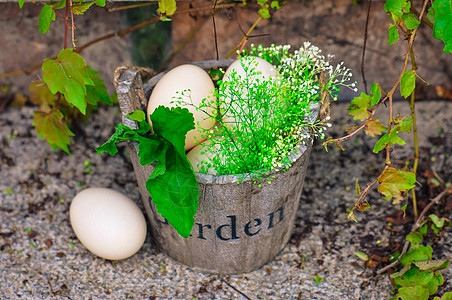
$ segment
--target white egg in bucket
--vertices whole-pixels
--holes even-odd
[[[194,115],[195,128],[187,133],[185,144],[185,150],[189,150],[195,146],[197,141],[198,143],[203,141],[199,128],[208,129],[214,125],[208,114],[213,114],[214,108],[206,108],[206,113],[195,108],[199,106],[203,99],[208,98],[209,101],[215,101],[214,90],[214,85],[208,73],[198,66],[188,64],[177,67],[171,70],[160,79],[154,88],[149,99],[147,110],[148,121],[152,124],[149,119],[149,115],[159,106],[174,107],[178,106],[177,102],[181,96],[181,101],[193,104],[194,105],[181,105],[189,110]]]
[[[120,260],[125,259],[135,254],[142,246],[146,237],[146,222],[142,212],[134,201],[121,193],[111,189],[105,188],[88,188],[77,194],[72,201],[70,207],[70,219],[71,225],[77,237],[84,246],[92,253],[100,257],[111,260]]]
[[[223,80],[225,82],[230,82],[239,80],[246,83],[241,91],[240,98],[245,99],[248,97],[249,91],[246,86],[259,83],[260,85],[264,81],[278,80],[280,74],[274,65],[261,58],[253,56],[245,56],[235,61],[229,66],[224,75]],[[222,102],[225,103],[226,107],[229,106],[229,111],[239,111],[238,105],[234,103],[239,95],[235,92],[227,92],[231,90],[228,87],[223,94]],[[229,113],[227,111],[223,118],[224,122],[241,126],[233,117],[234,113]],[[235,85],[232,89],[237,89]]]
[[[195,172],[200,172],[203,165],[202,162],[211,163],[210,160],[216,156],[216,154],[210,151],[210,146],[208,145],[212,143],[208,140],[196,146],[187,153],[187,157],[192,165]],[[207,169],[207,173],[215,175],[218,174],[213,166]],[[213,146],[217,149],[220,149],[218,144]],[[224,162],[224,157],[219,158]]]

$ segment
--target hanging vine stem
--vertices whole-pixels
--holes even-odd
[[[242,51],[245,45],[248,38],[248,37],[255,28],[259,22],[263,19],[261,15],[254,23],[242,39],[240,43],[229,52],[225,57],[226,58],[227,58],[232,55],[236,51],[240,48],[240,52]]]
[[[368,120],[371,119],[382,103],[389,100],[389,114],[388,127],[387,132],[390,133],[393,122],[393,95],[400,83],[401,79],[407,68],[409,58],[411,57],[413,45],[417,31],[416,27],[411,34],[409,40],[404,62],[401,72],[398,79],[391,89],[382,100],[378,103],[376,107],[370,114]],[[358,207],[366,195],[369,189],[378,182],[378,179],[391,164],[390,155],[391,149],[391,145],[389,142],[386,148],[386,155],[385,168],[381,174],[370,184],[367,187],[360,195],[357,201],[356,201],[349,214],[349,216],[353,216],[354,209]],[[323,144],[326,148],[328,144],[336,143],[341,149],[340,142],[350,139],[354,135],[361,131],[365,128],[366,121],[364,124],[350,134],[341,138],[337,139],[332,139],[327,141]],[[421,20],[425,12],[429,0],[424,0],[423,8],[419,16],[419,20]],[[417,130],[416,133],[417,136]]]
[[[150,24],[152,24],[160,20],[160,16],[157,16],[125,29],[102,36],[98,38],[92,40],[81,46],[77,48],[74,52],[80,53],[87,48],[102,41],[107,40],[111,38],[118,37],[123,37],[132,32]],[[41,68],[42,64],[43,63],[39,63],[25,70],[18,70],[6,73],[0,74],[0,79],[15,76],[24,75],[28,75]],[[201,11],[212,10],[211,6],[204,6],[206,7],[193,8],[177,11],[175,12],[173,16],[188,13]],[[217,5],[217,10],[231,7],[237,6],[240,4],[234,3],[225,4]],[[64,48],[67,48],[67,30],[65,30],[65,43]],[[56,60],[56,57],[51,58]],[[64,27],[67,29],[68,25]],[[67,2],[70,0],[66,0]]]
[[[410,107],[412,118],[413,129],[414,149],[415,154],[414,155],[413,171],[415,175],[417,172],[418,165],[420,154],[419,156],[419,151],[418,138],[416,122],[415,105],[415,91],[413,90],[410,101]],[[412,192],[413,212],[416,219],[418,216],[417,202],[416,197],[415,188],[412,188]],[[412,69],[416,71],[417,69],[417,65],[415,60],[414,53],[413,49],[411,49],[410,55],[411,57]]]
[[[372,0],[369,0],[369,2],[367,12],[366,22],[365,26],[364,39],[362,55],[361,62],[361,71],[363,82],[365,89],[366,93],[367,91],[367,83],[364,69],[365,69],[364,65],[364,61],[366,48],[367,43],[368,27],[370,14],[371,8]]]

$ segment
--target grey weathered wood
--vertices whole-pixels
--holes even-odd
[[[141,166],[137,154],[137,144],[129,144],[129,150],[143,201],[151,226],[152,236],[162,251],[177,261],[195,270],[209,273],[224,274],[235,274],[251,271],[260,267],[274,258],[288,242],[292,231],[302,189],[312,143],[312,139],[308,139],[300,149],[292,154],[294,161],[289,170],[276,173],[270,184],[264,183],[260,187],[248,179],[238,185],[239,177],[231,175],[216,175],[196,173],[200,191],[199,206],[195,219],[192,235],[186,239],[178,235],[175,229],[166,222],[157,212],[145,184],[153,170],[153,166]],[[140,95],[148,94],[158,80],[151,80],[143,86],[138,70],[124,70],[120,76],[117,88],[118,98],[123,116],[135,109],[147,109],[141,105]],[[319,104],[312,108],[314,119],[319,114]],[[219,64],[211,61],[202,63],[207,68]],[[219,63],[226,68],[230,61]]]

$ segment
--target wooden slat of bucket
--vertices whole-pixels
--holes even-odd
[[[289,171],[277,173],[271,184],[263,183],[262,188],[248,180],[238,185],[240,178],[232,175],[213,175],[196,173],[200,191],[199,207],[191,237],[183,239],[156,211],[145,185],[147,179],[153,171],[153,166],[141,166],[137,154],[137,144],[129,142],[129,151],[146,211],[150,221],[152,235],[157,245],[169,256],[193,269],[204,272],[220,274],[233,274],[251,271],[270,261],[278,254],[288,241],[292,230],[305,176],[312,140],[308,139],[306,146],[292,156],[296,159]],[[118,98],[123,116],[137,109],[144,109],[142,95],[146,94],[158,80],[151,80],[143,86],[138,70],[124,70],[120,75],[117,88]],[[215,67],[216,61],[202,62],[205,68]],[[312,108],[315,119],[318,114],[319,105]]]

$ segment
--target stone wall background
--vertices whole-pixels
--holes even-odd
[[[334,54],[337,62],[343,61],[352,70],[360,92],[365,91],[360,68],[368,1],[354,5],[352,0],[318,0],[312,1],[301,0],[290,2],[270,19],[261,21],[252,34],[264,36],[250,38],[248,43],[268,45],[273,44],[291,44],[294,49],[299,48],[305,41],[309,41],[323,50],[324,54]],[[62,47],[63,33],[61,29],[63,22],[59,17],[51,26],[51,31],[44,35],[39,34],[38,23],[40,4],[26,3],[21,11],[16,2],[0,3],[0,24],[2,31],[0,38],[0,74],[20,70],[24,70],[40,62],[45,58],[55,56]],[[373,1],[369,23],[368,38],[365,62],[365,71],[368,87],[373,82],[379,82],[387,92],[397,78],[402,66],[405,44],[402,40],[391,46],[387,46],[387,30],[390,20],[383,9],[384,1]],[[199,28],[195,35],[180,52],[176,53],[169,67],[188,62],[215,58],[213,23],[207,12],[202,12],[175,16],[172,23],[172,35],[165,55],[156,59],[165,60],[185,40],[195,28]],[[419,32],[416,43],[415,54],[419,68],[418,74],[434,86],[439,86],[452,91],[452,54],[442,53],[443,43],[431,37],[431,29],[425,26]],[[110,91],[113,91],[112,77],[114,69],[119,66],[136,64],[132,54],[134,46],[129,35],[123,38],[117,37],[103,41],[83,51],[82,55],[90,66],[100,71]],[[243,36],[240,27],[246,32],[258,17],[256,7],[240,8],[223,9],[215,15],[220,59],[239,43]],[[76,16],[76,30],[77,44],[81,45],[97,37],[124,29],[129,26],[125,18],[118,12],[108,13],[105,8],[93,7],[83,16]],[[9,93],[28,93],[28,86],[31,80],[39,79],[42,73],[39,69],[31,75],[24,75],[0,79],[0,86],[9,86]],[[419,87],[418,97],[426,99],[439,98],[434,88]],[[206,6],[209,2],[204,1],[178,2],[178,9]],[[345,90],[339,98],[348,99],[354,97],[355,93]],[[151,7],[137,9],[149,14]],[[126,4],[114,2],[107,6],[117,6]],[[416,0],[414,5],[419,8],[422,1]],[[149,44],[154,44],[151,38]]]

